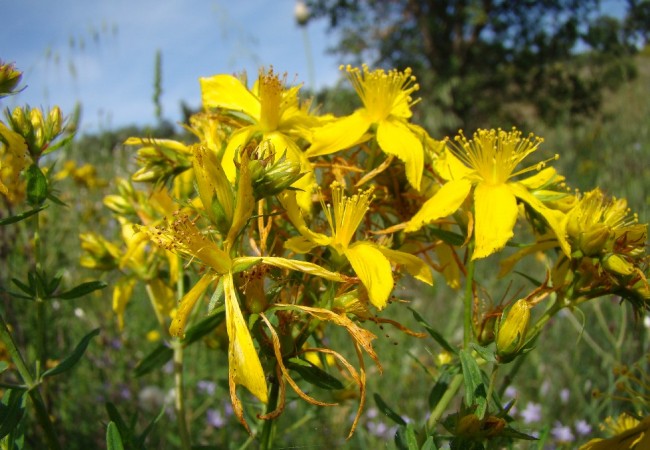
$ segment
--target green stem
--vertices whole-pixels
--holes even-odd
[[[39,389],[39,383],[35,381],[14,341],[3,316],[0,313],[0,338],[6,347],[7,351],[27,388],[31,400],[35,410],[37,419],[44,431],[47,444],[50,449],[56,450],[61,449],[57,436]]]
[[[189,430],[187,422],[187,414],[185,406],[184,389],[183,356],[184,348],[180,340],[175,340],[172,342],[173,350],[175,393],[175,408],[181,443],[181,448],[184,450],[191,450],[191,442]]]
[[[39,377],[41,372],[46,365],[47,357],[46,311],[45,302],[39,289],[37,286],[35,299],[36,307],[36,350],[37,354],[36,363],[36,377]],[[43,275],[42,255],[42,249],[40,227],[39,212],[31,218],[33,230],[34,260],[35,276],[39,277]]]
[[[447,407],[458,391],[463,381],[463,377],[462,373],[454,376],[445,392],[431,413],[427,422],[427,430],[433,430],[442,416]]]
[[[473,285],[475,266],[475,262],[471,258],[468,264],[464,297],[464,331],[463,348],[468,348],[473,336],[472,324],[473,308]],[[473,246],[470,246],[470,252],[473,252]]]
[[[275,432],[275,419],[265,420],[263,427],[261,441],[260,450],[271,450]],[[271,382],[271,388],[267,408],[267,414],[272,412],[276,409],[279,393],[279,383],[276,379]]]
[[[498,372],[499,366],[500,365],[495,363],[494,365],[493,363],[492,371],[490,377],[488,389],[486,397],[487,404],[489,405],[490,400],[493,394],[495,387],[497,374]],[[487,413],[488,408],[484,409]],[[481,419],[483,418],[482,416]]]

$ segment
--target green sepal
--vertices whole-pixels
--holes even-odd
[[[135,377],[140,377],[166,364],[173,356],[173,349],[164,344],[160,344],[144,358],[138,362],[134,369],[134,373]]]
[[[337,390],[344,389],[344,386],[341,381],[331,375],[327,372],[310,362],[299,358],[290,358],[286,364],[287,368],[298,372],[306,382],[323,389],[330,390]]]
[[[42,374],[42,378],[44,378],[57,375],[69,370],[77,364],[83,355],[91,339],[100,333],[100,329],[96,328],[85,336],[84,336],[71,354],[64,359],[56,366],[46,371]]]

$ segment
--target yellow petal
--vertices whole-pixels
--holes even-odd
[[[230,110],[243,112],[252,118],[256,121],[260,120],[261,110],[261,105],[258,98],[252,94],[240,80],[230,75],[221,74],[216,76],[200,78],[203,106],[206,108],[222,108]]]
[[[528,191],[524,186],[519,183],[510,183],[509,187],[512,193],[527,204],[544,218],[558,240],[561,248],[567,256],[571,256],[571,249],[566,236],[566,228],[564,224],[565,214],[558,210],[550,209]]]
[[[446,180],[453,180],[467,177],[475,171],[470,169],[449,151],[444,151],[440,156],[434,160],[433,167],[436,173]]]
[[[521,180],[519,182],[528,188],[528,189],[537,190],[547,186],[551,183],[556,184],[564,181],[565,177],[558,174],[554,167],[548,167],[544,169],[531,176]]]
[[[373,245],[365,242],[356,242],[344,250],[344,254],[348,259],[354,271],[368,291],[369,298],[372,304],[379,309],[384,308],[393,289],[393,277],[390,263],[386,257]]]
[[[343,149],[349,148],[365,140],[364,135],[371,124],[365,113],[358,111],[349,116],[337,120],[315,130],[313,135],[311,147],[307,149],[306,156],[311,157],[330,154]]]
[[[506,184],[491,185],[486,183],[479,183],[476,187],[474,194],[475,220],[475,248],[471,259],[483,258],[503,248],[507,242],[513,235],[513,230],[518,214],[516,199]]]
[[[449,215],[456,211],[467,197],[471,188],[472,184],[468,179],[464,179],[452,180],[444,184],[437,193],[423,204],[421,208],[411,219],[406,226],[405,231],[410,232],[417,231],[425,225],[430,223],[438,219]]]
[[[304,236],[297,236],[289,239],[284,242],[284,248],[299,254],[304,254],[309,252],[319,244],[311,240]]]
[[[420,188],[424,164],[424,152],[421,141],[408,127],[403,121],[387,119],[380,122],[377,128],[377,141],[381,149],[386,153],[395,156],[405,163],[406,169],[406,175],[409,182],[415,189],[419,190]]]
[[[122,330],[124,326],[124,314],[126,306],[131,297],[137,280],[134,278],[123,278],[116,283],[113,292],[112,305],[113,311],[117,317],[119,331]]]
[[[255,202],[249,168],[249,154],[243,150],[241,157],[241,163],[237,178],[237,189],[235,203],[235,207],[231,227],[224,243],[225,253],[229,253],[232,245],[234,244],[237,237],[251,217],[255,207]]]
[[[237,394],[232,389],[238,385],[243,385],[256,397],[265,404],[268,400],[267,386],[264,372],[247,325],[239,306],[234,286],[232,273],[228,272],[223,278],[226,310],[226,324],[229,341],[228,357],[229,361],[229,378],[231,389],[231,398]]]
[[[185,327],[190,314],[194,308],[195,304],[208,287],[215,277],[211,274],[206,274],[186,293],[180,301],[178,307],[176,314],[169,329],[170,335],[178,337],[182,337],[184,334]]]
[[[254,130],[254,127],[245,127],[233,132],[228,141],[228,143],[221,158],[221,163],[226,175],[231,182],[234,183],[236,178],[236,167],[237,151],[245,146]]]
[[[430,285],[433,285],[433,277],[429,266],[421,259],[411,254],[401,251],[389,249],[385,247],[377,246],[377,249],[392,262],[403,266],[409,274],[417,279]]]
[[[276,267],[299,271],[312,275],[318,276],[325,279],[333,281],[342,282],[349,281],[346,277],[336,272],[329,271],[315,264],[304,261],[290,259],[278,257],[261,257],[261,261],[266,264]],[[235,258],[235,263],[242,258]]]

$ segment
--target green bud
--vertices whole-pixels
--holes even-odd
[[[530,306],[525,299],[520,299],[511,306],[507,313],[506,317],[501,319],[496,339],[496,343],[497,355],[507,362],[518,353],[525,344],[530,318]]]
[[[17,86],[20,82],[22,77],[22,72],[15,69],[15,65],[12,63],[5,63],[0,60],[0,98],[16,93],[15,90]]]

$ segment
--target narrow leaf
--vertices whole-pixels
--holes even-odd
[[[10,279],[17,287],[30,296],[29,298],[30,298],[34,297],[36,293],[34,289],[32,287],[25,284],[19,280],[15,278]]]
[[[374,396],[375,401],[379,410],[389,418],[399,425],[407,425],[407,422],[398,414],[388,406],[379,394],[375,393]]]
[[[410,309],[414,317],[438,343],[444,349],[449,352],[455,355],[459,353],[454,347],[449,344],[443,336],[430,326],[418,312],[411,308]]]
[[[66,300],[77,298],[81,297],[90,293],[96,290],[102,289],[108,286],[104,281],[89,281],[81,284],[67,291],[51,296],[54,298],[58,298]]]
[[[99,334],[100,329],[98,328],[85,335],[82,339],[72,353],[56,366],[48,370],[43,373],[43,378],[60,374],[70,369],[76,365],[83,355],[91,339]]]
[[[339,380],[317,366],[310,362],[296,358],[292,358],[287,362],[286,367],[299,373],[306,382],[323,389],[332,390],[343,389],[344,385]]]
[[[199,322],[186,330],[184,338],[182,340],[183,345],[187,346],[203,337],[211,332],[225,320],[225,306],[221,306],[214,313],[203,319]]]
[[[106,438],[107,450],[124,450],[123,442],[122,441],[121,436],[117,427],[114,422],[110,421],[107,428]]]
[[[6,391],[0,404],[0,440],[5,437],[15,429],[22,418],[24,414],[24,407],[23,396],[26,391],[10,389]]]
[[[425,441],[422,446],[420,450],[438,450],[438,448],[433,438],[433,436],[429,436]]]
[[[39,212],[47,207],[47,205],[43,205],[28,211],[9,217],[0,220],[0,226],[15,223],[23,220]]]
[[[450,231],[439,228],[430,227],[427,230],[436,237],[440,239],[446,243],[454,246],[459,247],[463,245],[465,241],[465,237],[463,235]]]
[[[154,370],[160,368],[173,358],[173,349],[163,344],[162,344],[157,347],[138,363],[134,370],[135,377],[140,377],[153,371]]]
[[[132,442],[133,438],[133,434],[130,427],[127,424],[113,403],[109,402],[106,402],[105,406],[110,419],[115,425],[118,431],[121,438],[121,442]]]

